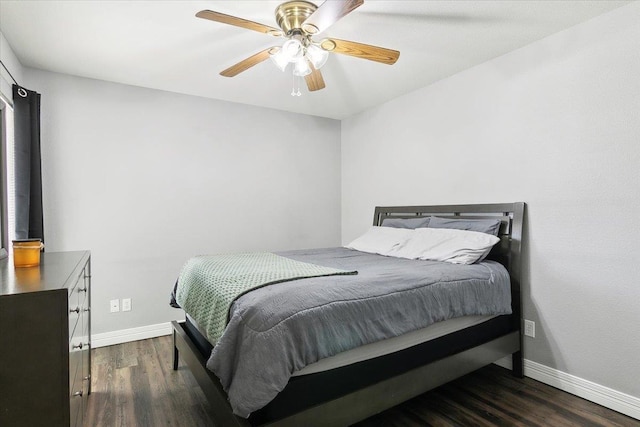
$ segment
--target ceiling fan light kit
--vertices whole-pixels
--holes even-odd
[[[292,71],[295,87],[295,77],[304,77],[310,92],[325,88],[325,84],[320,69],[326,62],[330,52],[338,53],[391,65],[397,61],[400,52],[393,50],[350,41],[326,38],[317,43],[311,37],[322,32],[364,3],[364,0],[334,0],[326,1],[319,7],[310,2],[297,0],[284,2],[276,8],[275,15],[276,21],[280,29],[209,10],[204,10],[197,13],[197,17],[240,27],[270,35],[287,39],[282,46],[273,46],[255,54],[221,72],[221,76],[232,77],[269,58],[280,70],[285,71],[289,64],[293,64]]]
[[[330,53],[314,44],[310,43],[309,39],[301,35],[296,35],[284,43],[282,47],[275,47],[269,50],[270,57],[274,64],[283,72],[291,62],[294,64],[293,73],[296,76],[304,77],[312,72],[309,61],[317,71],[326,63]]]

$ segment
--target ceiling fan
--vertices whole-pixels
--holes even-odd
[[[320,70],[331,52],[352,56],[391,65],[395,63],[400,55],[399,51],[356,42],[332,38],[312,39],[336,22],[363,4],[365,0],[327,0],[319,6],[307,1],[298,0],[281,3],[275,10],[275,18],[280,29],[214,11],[204,10],[197,13],[197,17],[240,27],[286,39],[282,46],[274,46],[263,50],[224,70],[220,74],[226,77],[233,77],[270,58],[283,72],[289,64],[293,64],[293,75],[304,77],[309,91],[316,91],[326,87]]]

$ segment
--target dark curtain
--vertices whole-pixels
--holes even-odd
[[[16,239],[39,238],[44,241],[43,217],[40,136],[40,108],[41,94],[25,89],[17,85],[13,85],[15,148],[15,193]]]

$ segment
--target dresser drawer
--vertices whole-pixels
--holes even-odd
[[[74,305],[73,306],[84,303],[88,289],[88,284],[86,283],[84,270],[80,277],[78,277],[77,281],[71,289],[69,289],[69,302],[70,306]]]
[[[71,295],[71,293],[75,291],[75,288],[79,285],[84,285],[86,279],[88,275],[87,273],[88,269],[85,265],[81,270],[80,269],[75,277],[73,277],[73,281],[69,284],[68,289],[69,294]]]
[[[82,360],[81,352],[77,350],[69,351],[69,390],[70,394],[80,390],[79,386],[76,384],[77,378],[82,372],[81,366]]]
[[[80,289],[84,289],[84,283],[82,282],[76,284],[69,294],[69,303],[68,301],[69,313],[68,317],[69,321],[69,342],[75,334],[79,334],[75,331],[76,327],[82,322],[78,322],[83,312],[86,295],[86,292]]]
[[[69,303],[71,305],[82,304],[87,293],[88,285],[88,276],[87,269],[85,266],[81,271],[75,278],[71,285],[68,287]]]
[[[69,405],[70,403],[70,426],[82,425],[82,419],[83,401],[85,397],[85,393],[82,386],[81,368],[78,366],[74,380],[70,388]],[[82,352],[77,352],[78,356],[80,356]],[[78,357],[79,361],[80,357]]]
[[[81,322],[79,322],[82,312],[81,308],[77,304],[71,305],[70,303],[69,308],[68,322],[69,328],[69,342],[71,342],[74,337],[76,333],[76,329]]]
[[[84,306],[86,299],[89,289],[88,276],[86,276],[86,272],[83,270],[82,276],[79,278],[78,283],[73,292],[78,295],[78,302]]]
[[[78,370],[81,366],[82,360],[82,352],[80,347],[81,341],[78,337],[74,337],[74,338],[69,344],[69,379],[70,385],[72,385]],[[78,375],[82,374],[80,372]]]
[[[77,374],[81,377],[83,396],[82,394],[83,408],[83,413],[86,413],[86,409],[88,405],[88,398],[91,391],[91,377],[90,348],[87,348],[82,350],[82,370]]]

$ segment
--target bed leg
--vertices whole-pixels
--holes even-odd
[[[518,351],[512,354],[512,373],[515,377],[522,378],[524,377],[524,373],[523,358],[522,351]]]
[[[179,354],[178,349],[176,345],[176,332],[177,331],[173,330],[173,370],[178,370],[179,358]]]

